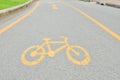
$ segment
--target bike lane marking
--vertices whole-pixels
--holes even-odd
[[[58,10],[58,8],[56,4],[54,2],[52,5],[52,9],[54,10]]]
[[[8,30],[13,27],[20,22],[29,16],[34,12],[35,12],[35,11],[39,6],[39,5],[41,2],[41,0],[37,1],[39,2],[36,2],[35,6],[27,13],[21,17],[17,19],[3,28],[1,29],[0,30],[0,35],[7,31]]]
[[[60,37],[64,39],[64,41],[51,41],[51,38],[46,38],[42,39],[46,42],[44,42],[40,45],[34,45],[29,47],[25,50],[24,51],[21,56],[21,61],[24,65],[29,66],[33,66],[38,64],[47,56],[51,57],[49,58],[54,58],[57,53],[61,51],[65,48],[66,48],[66,53],[67,57],[69,60],[70,61],[75,64],[80,66],[84,66],[89,64],[91,57],[90,59],[90,55],[88,51],[84,48],[80,46],[72,45],[68,44],[68,38],[64,36],[62,36]],[[76,56],[80,56],[80,52],[79,52],[74,49],[78,49],[80,50],[84,53],[85,57],[83,60],[78,60],[71,56],[70,52],[73,52]],[[63,46],[61,46],[55,50],[53,50],[51,46],[53,44],[63,44]],[[33,58],[37,56],[39,56],[39,58],[35,60],[31,61],[26,58],[28,53],[30,53],[30,57]],[[48,49],[48,51],[46,51],[45,47],[49,48]]]
[[[86,13],[80,9],[73,5],[66,2],[64,2],[61,0],[59,0],[61,3],[73,9],[83,15],[97,25],[105,31],[115,38],[120,41],[120,35],[119,35],[108,28],[106,28],[108,27],[104,25],[97,20]]]

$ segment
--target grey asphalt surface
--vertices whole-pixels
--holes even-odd
[[[119,80],[120,78],[120,41],[116,39],[85,17],[84,16],[73,9],[64,5],[57,0],[43,0],[40,4],[38,9],[31,15],[4,33],[0,35],[0,80],[74,80]],[[60,52],[53,58],[47,57],[40,63],[34,66],[27,66],[22,63],[20,59],[21,56],[24,50],[31,46],[40,44],[44,41],[42,39],[48,37],[52,38],[54,42],[54,40],[62,40],[60,41],[64,40],[58,37],[62,35],[65,36],[69,38],[69,43],[73,45],[78,45],[82,46],[89,52],[91,59],[89,64],[85,66],[80,66],[76,65],[69,61],[67,57],[66,56],[66,50],[64,50]],[[120,35],[120,20],[119,22],[120,16],[120,9],[105,6],[101,6],[93,3],[84,2],[75,0],[62,0],[79,8],[108,27],[110,29],[116,33]],[[21,16],[27,12],[30,8],[28,8],[28,9],[13,17],[9,18],[5,22],[1,20],[0,23],[1,23],[0,28],[2,28],[9,23],[14,21],[17,17]],[[51,6],[54,2],[57,6],[59,10],[53,10]],[[55,48],[59,46],[53,46]]]

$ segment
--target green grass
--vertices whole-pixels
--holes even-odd
[[[8,8],[19,5],[20,4],[24,3],[30,0],[0,0],[0,10],[7,8]]]

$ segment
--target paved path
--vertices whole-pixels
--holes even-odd
[[[62,2],[58,0],[41,0],[43,1],[38,1],[37,3],[20,14],[19,14],[13,17],[8,18],[4,23],[4,21],[0,21],[0,79],[3,80],[74,80],[119,80],[120,78],[120,42],[120,25],[119,21],[120,17],[120,10],[115,8],[97,5],[92,3],[83,2],[74,0],[63,0]],[[55,57],[49,57],[50,55],[45,57],[45,54],[43,54],[40,52],[47,48],[48,47],[42,48],[38,46],[37,47],[34,45],[39,45],[43,43],[43,38],[48,38],[48,37],[52,39],[52,41],[62,41],[64,40],[60,38],[60,36],[64,36],[68,37],[69,41],[69,44],[74,45],[82,46],[85,50],[84,50],[87,55],[85,57],[85,55],[80,49],[81,55],[77,56],[73,54],[74,52],[70,46],[66,44],[66,49],[61,50],[60,50],[59,54],[55,55]],[[37,64],[37,61],[34,60],[40,57],[39,56],[31,57],[29,56],[30,52],[37,49],[33,49],[29,51],[28,50],[28,54],[24,56],[24,55],[27,49],[32,46],[36,47],[40,51],[35,51],[41,53],[39,55],[46,58]],[[73,52],[69,54],[71,55],[75,59],[82,61],[83,59],[86,60],[81,63],[76,63],[76,61],[75,60],[71,60],[69,55],[68,53],[66,56],[66,50]],[[55,43],[53,47],[52,45],[52,49],[55,49],[62,45],[56,44]],[[31,63],[30,61],[36,61]],[[74,49],[78,52],[79,50]],[[77,47],[75,48],[79,48],[81,47]],[[25,62],[28,61],[30,62]]]

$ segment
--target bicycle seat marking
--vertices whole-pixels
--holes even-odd
[[[68,38],[63,36],[61,38],[65,39],[63,40],[65,41],[51,41],[51,38],[46,38],[42,40],[46,41],[40,45],[38,45],[32,46],[28,48],[23,52],[21,56],[21,60],[24,65],[31,66],[37,65],[39,63],[47,56],[52,57],[50,58],[55,57],[56,54],[62,50],[66,48],[66,54],[68,59],[73,63],[77,65],[87,65],[90,61],[90,56],[87,50],[80,46],[78,46],[70,45],[68,42]],[[81,50],[84,54],[85,58],[84,56],[84,59],[80,60],[78,60],[72,57],[73,56],[69,53],[74,53],[74,55],[79,56],[80,54],[81,53],[77,51],[74,49],[78,49]],[[51,45],[52,45],[54,44],[63,44],[63,46],[61,46],[55,50],[52,50]],[[30,58],[38,57],[36,58],[38,59],[32,60],[33,61],[27,59],[27,55],[29,54]],[[45,47],[49,48],[48,49],[48,51],[45,50]]]

